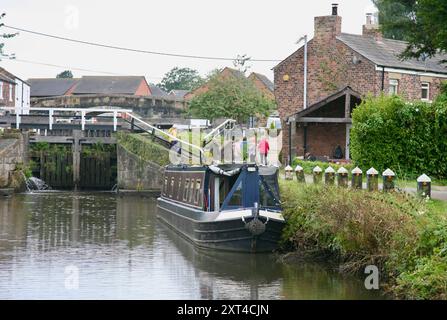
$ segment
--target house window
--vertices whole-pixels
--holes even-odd
[[[3,82],[0,81],[0,99],[3,99]]]
[[[12,84],[9,84],[9,101],[13,101],[13,88]]]
[[[399,82],[397,79],[390,79],[389,82],[389,94],[392,95],[396,95],[398,94],[398,90]]]
[[[430,84],[427,82],[423,82],[421,85],[421,100],[428,101],[430,100]]]

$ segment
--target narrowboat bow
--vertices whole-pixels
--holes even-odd
[[[276,249],[285,223],[281,210],[278,183],[278,168],[259,166],[249,164],[239,165],[232,164],[216,166],[168,166],[165,171],[164,183],[162,194],[158,201],[158,217],[169,226],[199,247],[230,251],[249,252],[268,252]]]

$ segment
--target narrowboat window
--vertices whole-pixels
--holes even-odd
[[[197,179],[196,182],[196,190],[194,202],[196,204],[198,204],[200,199],[201,191],[201,179]]]
[[[165,195],[165,197],[167,193],[168,179],[166,176],[165,178],[163,191],[163,195]]]
[[[188,198],[188,202],[192,203],[194,198],[194,193],[195,179],[191,179],[191,181],[189,191]]]
[[[271,195],[266,189],[264,184],[263,184],[261,180],[259,183],[260,188],[259,186],[260,205],[262,207],[269,208],[273,208],[277,206],[274,200]]]
[[[231,206],[235,206],[240,207],[242,206],[242,180],[238,185],[229,202],[230,207]]]
[[[178,189],[176,190],[178,190],[177,193],[177,199],[180,199],[180,191],[182,190],[181,187],[182,181],[182,177],[179,177]]]
[[[170,190],[169,197],[173,198],[172,197],[174,193],[174,187],[175,181],[175,177],[172,177],[171,180],[170,186]]]
[[[185,182],[185,184],[183,190],[183,201],[186,202],[188,198],[188,194],[189,190],[190,179],[186,179]]]

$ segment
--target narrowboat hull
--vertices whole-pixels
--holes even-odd
[[[167,199],[158,198],[158,218],[174,230],[199,247],[227,251],[256,253],[254,252],[271,252],[277,249],[281,237],[281,233],[285,223],[281,213],[270,211],[260,210],[257,218],[253,217],[251,210],[230,210],[218,212],[207,212],[187,206],[181,203]]]

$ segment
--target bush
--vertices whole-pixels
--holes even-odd
[[[355,109],[352,116],[353,124],[351,131],[350,148],[352,159],[361,167],[368,168],[373,166],[380,171],[391,167],[400,176],[412,176],[424,173],[437,178],[447,178],[447,166],[444,165],[447,159],[447,142],[445,138],[447,134],[447,97],[442,95],[432,104],[421,102],[407,103],[397,96],[382,96],[375,98],[370,97],[364,100],[360,106]]]
[[[386,289],[397,297],[416,299],[445,299],[447,292],[447,219],[444,211],[435,209],[434,202],[427,202],[406,194],[370,192],[319,185],[300,185],[291,181],[281,181],[280,185],[283,202],[284,214],[288,222],[283,234],[283,245],[294,248],[301,253],[324,254],[340,265],[340,270],[344,272],[363,272],[366,265],[377,265],[381,272],[381,279],[387,281]]]

